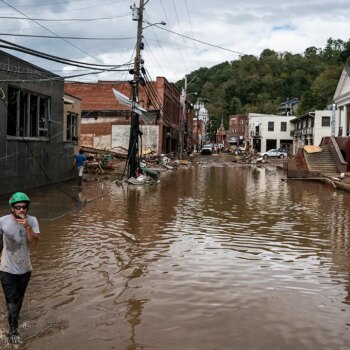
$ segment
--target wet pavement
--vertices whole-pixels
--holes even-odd
[[[27,192],[33,200],[30,212],[38,217],[43,237],[32,253],[34,270],[27,292],[19,328],[25,341],[18,349],[118,349],[201,350],[242,349],[246,350],[299,349],[325,350],[348,349],[350,338],[350,250],[349,229],[350,193],[336,192],[329,186],[319,183],[280,181],[286,174],[274,167],[239,166],[224,160],[212,162],[215,156],[205,156],[196,167],[163,172],[160,184],[151,186],[116,185],[108,180],[84,183],[81,191],[73,182]],[[4,342],[7,329],[4,302],[0,306],[0,348],[11,348]],[[7,213],[6,196],[1,196],[0,214]]]

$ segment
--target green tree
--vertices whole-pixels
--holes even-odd
[[[299,113],[304,113],[325,107],[331,103],[344,63],[350,64],[350,39],[347,43],[339,39],[335,40],[330,38],[323,49],[312,46],[307,48],[303,54],[293,54],[289,52],[278,53],[270,49],[263,50],[259,56],[245,55],[231,62],[224,62],[210,68],[201,68],[187,75],[188,81],[192,80],[191,91],[197,91],[201,97],[207,97],[211,102],[206,104],[209,113],[218,116],[223,116],[226,121],[229,115],[253,112],[260,113],[276,113],[281,102],[287,99],[296,97],[300,99]],[[175,84],[180,90],[185,81],[181,80]]]

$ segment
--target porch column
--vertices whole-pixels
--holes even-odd
[[[343,136],[350,136],[350,112],[349,105],[344,105],[344,129]]]
[[[342,115],[343,115],[343,106],[339,106],[337,109],[336,124],[337,122],[338,128],[336,134],[341,137],[342,136],[344,136],[344,127]]]

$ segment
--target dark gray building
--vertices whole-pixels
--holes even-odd
[[[59,182],[72,178],[72,169],[74,142],[63,141],[64,95],[64,81],[59,76],[13,56],[5,52],[0,51],[0,159],[0,193],[7,193]]]

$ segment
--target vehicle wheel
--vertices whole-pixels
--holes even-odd
[[[285,157],[284,154],[281,154],[280,157],[281,159]]]
[[[264,155],[263,158],[264,159],[266,160],[268,157],[268,155]]]

